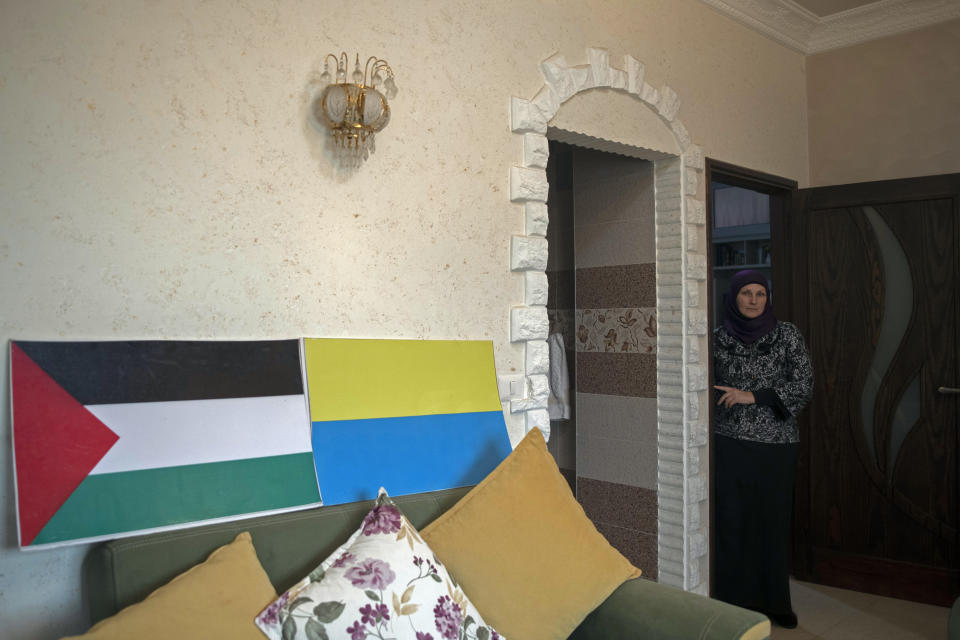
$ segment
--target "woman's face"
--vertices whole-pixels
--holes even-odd
[[[746,318],[752,319],[757,317],[763,313],[767,300],[766,288],[762,285],[753,283],[746,285],[739,290],[737,297],[737,304],[739,312]]]

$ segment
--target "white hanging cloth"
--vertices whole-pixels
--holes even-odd
[[[548,412],[551,420],[566,420],[570,418],[570,404],[569,400],[570,388],[567,360],[562,335],[558,333],[553,333],[548,338],[550,362],[550,394],[548,402]]]

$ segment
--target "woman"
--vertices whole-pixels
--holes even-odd
[[[734,274],[725,300],[723,324],[714,331],[714,375],[718,397],[715,415],[716,523],[716,597],[726,602],[765,613],[775,623],[786,628],[796,627],[797,619],[791,604],[789,588],[789,546],[798,437],[797,414],[810,399],[813,384],[812,369],[802,336],[792,323],[776,321],[769,299],[769,286],[763,273],[747,269]]]

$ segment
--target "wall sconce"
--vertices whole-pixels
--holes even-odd
[[[374,149],[374,134],[384,128],[389,121],[390,113],[387,96],[392,99],[397,92],[392,70],[386,61],[372,56],[361,71],[358,53],[350,83],[346,79],[349,59],[343,51],[338,59],[334,54],[328,54],[325,60],[324,71],[320,77],[320,94],[312,104],[313,116],[328,129],[334,140],[338,151],[350,166],[358,166]],[[336,83],[330,84],[333,80],[329,63],[332,58],[336,66]],[[380,92],[381,88],[386,92],[386,96]]]

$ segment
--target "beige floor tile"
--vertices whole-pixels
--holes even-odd
[[[836,625],[844,619],[865,611],[869,608],[871,602],[869,598],[856,598],[847,596],[845,601],[835,594],[822,591],[820,585],[797,582],[791,582],[791,594],[794,610],[797,614],[799,622],[799,627],[816,636],[823,634],[826,630]]]
[[[816,591],[824,596],[858,610],[867,610],[875,606],[878,600],[884,598],[873,594],[811,583],[805,583],[792,581],[792,584],[805,586]]]
[[[795,629],[784,629],[777,627],[774,625],[771,632],[770,640],[816,640],[821,637],[805,629],[801,626]]]
[[[799,629],[812,635],[806,636],[788,636],[789,631],[775,628],[772,637],[777,640],[791,640],[795,638],[822,638],[826,640],[864,639],[879,640],[943,640],[946,636],[946,626],[949,609],[815,584],[791,581],[791,591],[794,607],[800,623]]]
[[[869,614],[878,619],[900,626],[920,635],[920,637],[941,640],[946,637],[949,608],[877,596],[874,605],[869,609]]]
[[[931,640],[942,640],[946,634],[931,636],[923,635],[903,624],[898,621],[884,620],[870,614],[858,613],[842,619],[839,623],[823,632],[820,636],[825,640]]]

